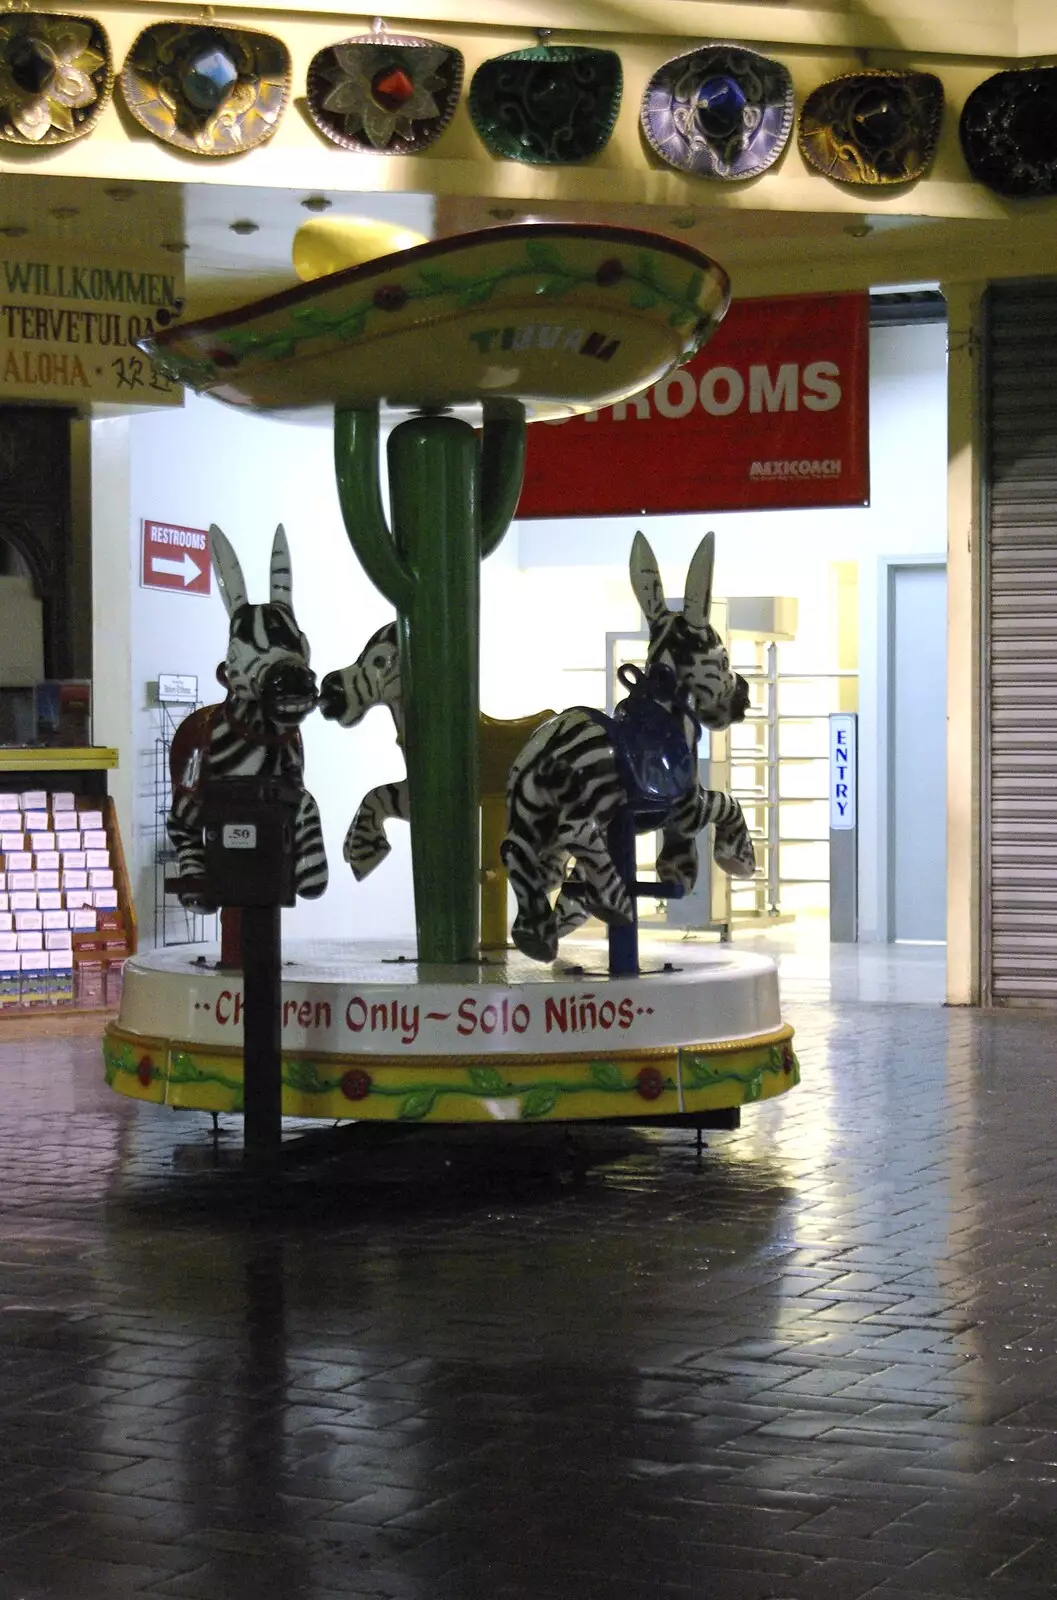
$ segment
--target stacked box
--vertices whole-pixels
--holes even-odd
[[[19,1006],[21,1002],[21,958],[19,954],[0,949],[0,1010]]]
[[[21,793],[0,793],[0,1006],[80,1003],[87,1006],[116,1006],[120,1000],[124,961],[128,953],[102,807],[69,791],[28,790]]]
[[[22,963],[21,1004],[25,1006],[41,1006],[49,1004],[51,993],[50,976],[51,968],[48,954],[41,950],[23,951],[21,959]]]
[[[75,996],[74,969],[72,950],[52,950],[49,957],[50,977],[50,996],[53,1004],[72,1004]]]

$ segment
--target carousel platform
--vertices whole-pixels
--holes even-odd
[[[554,967],[542,967],[511,951],[506,959],[448,967],[419,965],[412,944],[327,941],[292,943],[284,950],[282,1004],[283,1114],[303,1118],[452,1123],[691,1118],[740,1107],[785,1092],[800,1080],[790,1027],[781,1021],[776,966],[768,958],[713,945],[651,944],[644,952],[641,976],[613,978],[607,974],[605,941],[568,941]],[[242,973],[218,967],[216,947],[192,946],[149,953],[128,960],[120,1017],[106,1030],[106,1079],[113,1089],[135,1100],[222,1114],[242,1111]]]

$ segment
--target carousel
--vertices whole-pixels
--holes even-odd
[[[311,278],[288,291],[154,336],[148,353],[165,374],[220,402],[266,413],[332,413],[338,490],[348,536],[366,573],[397,613],[351,663],[316,680],[294,612],[291,557],[283,529],[274,538],[269,599],[251,603],[235,551],[220,529],[213,529],[214,568],[230,619],[223,702],[192,714],[174,742],[169,832],[179,865],[171,887],[185,905],[222,911],[221,948],[160,950],[129,959],[120,1014],[105,1036],[106,1079],[117,1093],[159,1105],[246,1116],[246,1144],[276,1149],[283,1117],[423,1123],[626,1121],[736,1127],[741,1107],[787,1091],[799,1081],[791,1028],[781,1022],[775,964],[720,944],[638,949],[636,897],[687,893],[697,876],[699,846],[732,874],[752,874],[753,846],[736,800],[701,787],[696,750],[702,730],[726,728],[746,715],[749,694],[709,621],[714,539],[705,535],[690,565],[679,610],[668,608],[653,552],[640,534],[630,551],[629,579],[651,630],[645,666],[620,669],[626,696],[611,715],[587,706],[501,723],[479,712],[479,564],[501,541],[517,511],[527,424],[618,404],[657,382],[702,346],[727,309],[729,282],[717,264],[681,242],[631,229],[538,223],[443,239]],[[305,784],[299,727],[315,711],[351,728],[375,705],[389,708],[406,763],[406,780],[370,790],[351,819],[343,855],[357,879],[383,867],[393,818],[410,825],[417,939],[404,945],[358,937],[279,948],[279,907],[325,892],[328,874],[317,807]],[[656,880],[638,881],[634,839],[648,829],[660,835]],[[387,438],[389,505],[382,500],[380,421],[395,422]],[[592,918],[606,936],[583,938]]]

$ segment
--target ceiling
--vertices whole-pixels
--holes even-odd
[[[1057,253],[1057,204],[1045,202],[993,217],[913,215],[897,211],[817,213],[711,204],[707,195],[692,208],[533,200],[528,208],[490,197],[440,197],[410,193],[347,193],[207,184],[128,182],[15,173],[5,175],[0,190],[0,256],[6,236],[22,251],[31,246],[61,246],[64,252],[91,251],[132,255],[146,247],[160,248],[184,261],[188,315],[205,314],[296,282],[290,250],[298,227],[314,215],[371,217],[440,236],[531,218],[623,224],[680,237],[716,259],[730,272],[736,296],[846,289],[936,281],[998,278],[1051,273]]]

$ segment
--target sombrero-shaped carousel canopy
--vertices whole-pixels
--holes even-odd
[[[660,235],[616,227],[525,224],[438,240],[328,275],[207,320],[168,329],[142,344],[157,366],[170,377],[232,404],[270,412],[376,404],[412,409],[470,405],[502,398],[522,400],[533,418],[568,415],[617,402],[650,386],[700,347],[728,308],[729,282],[723,269],[692,247]]]

